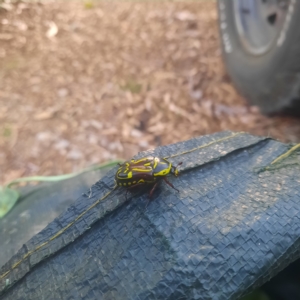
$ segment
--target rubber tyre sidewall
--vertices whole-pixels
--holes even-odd
[[[219,22],[220,35],[222,43],[223,57],[226,68],[235,85],[251,104],[258,105],[264,113],[274,113],[282,110],[295,104],[299,98],[300,84],[300,1],[296,0],[293,5],[293,11],[290,15],[290,21],[285,29],[285,38],[279,47],[276,42],[267,53],[259,56],[252,55],[245,50],[240,41],[235,23],[233,4],[233,0],[218,0]]]

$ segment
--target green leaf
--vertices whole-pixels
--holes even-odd
[[[1,218],[7,214],[10,211],[17,201],[19,197],[19,193],[17,191],[7,187],[0,187],[0,218]]]
[[[35,176],[20,178],[14,180],[9,183],[4,187],[0,187],[0,219],[6,215],[12,208],[16,203],[20,197],[19,193],[15,190],[10,187],[22,182],[42,181],[47,182],[56,182],[72,178],[81,174],[87,172],[109,168],[113,167],[119,163],[123,163],[123,160],[115,160],[99,165],[92,166],[81,171],[76,173],[67,174],[55,176]]]
[[[72,178],[84,173],[87,172],[113,167],[119,163],[123,163],[123,160],[113,160],[115,161],[108,162],[100,165],[96,165],[85,169],[79,172],[75,173],[61,175],[53,176],[35,176],[19,178],[14,180],[7,184],[7,187],[11,187],[13,185],[23,182],[31,182],[35,181],[44,182],[56,182]]]
[[[271,300],[261,289],[257,289],[255,290],[250,294],[240,299],[243,300]]]
[[[124,90],[127,90],[134,94],[140,93],[142,89],[142,85],[137,82],[133,80],[129,80],[125,83],[126,84],[120,87]]]
[[[84,1],[84,6],[86,9],[90,9],[94,8],[95,4],[94,1],[89,0],[85,0],[87,1]]]

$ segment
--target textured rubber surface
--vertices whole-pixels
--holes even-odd
[[[247,52],[242,45],[237,30],[234,12],[234,1],[222,0],[218,0],[219,26],[220,37],[223,51],[223,58],[227,71],[235,85],[238,89],[250,103],[259,106],[262,111],[267,114],[271,114],[286,111],[290,113],[299,115],[300,111],[300,62],[299,58],[300,50],[300,32],[299,28],[300,8],[300,1],[296,0],[287,1],[289,5],[284,27],[278,37],[270,49],[266,53],[259,55],[252,55]],[[252,4],[248,1],[244,1],[245,7]],[[275,12],[275,17],[281,19]]]
[[[72,206],[22,247],[2,269],[0,273],[2,299],[99,299],[236,299],[264,283],[300,256],[299,248],[300,242],[299,166],[297,148],[270,139],[256,137],[242,133],[223,132],[160,148],[146,153],[167,157],[174,163],[182,161],[181,174],[178,178],[170,177],[170,181],[179,189],[179,193],[162,183],[147,207],[148,199],[146,192],[133,195],[126,203],[123,188],[114,188],[113,178],[116,167],[92,187],[91,191],[77,200]],[[146,155],[141,152],[137,157]]]

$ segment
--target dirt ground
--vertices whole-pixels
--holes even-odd
[[[130,2],[63,2],[4,4],[0,10],[0,184],[18,177],[33,175],[54,175],[77,171],[87,166],[117,158],[128,158],[139,151],[223,130],[245,131],[259,135],[267,135],[286,142],[296,142],[300,140],[300,121],[281,117],[268,118],[261,115],[256,108],[247,106],[245,101],[236,92],[224,70],[218,38],[216,3],[203,1],[186,3]]]

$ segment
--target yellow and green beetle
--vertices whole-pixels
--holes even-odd
[[[151,197],[158,183],[163,180],[170,186],[178,192],[180,191],[174,187],[173,184],[168,181],[166,177],[167,175],[172,174],[178,176],[179,172],[177,168],[182,163],[179,163],[176,167],[171,164],[168,160],[164,158],[148,156],[140,159],[127,161],[122,164],[117,171],[115,177],[116,185],[124,187],[130,189],[142,185],[153,184],[153,188],[151,190],[149,195]]]

